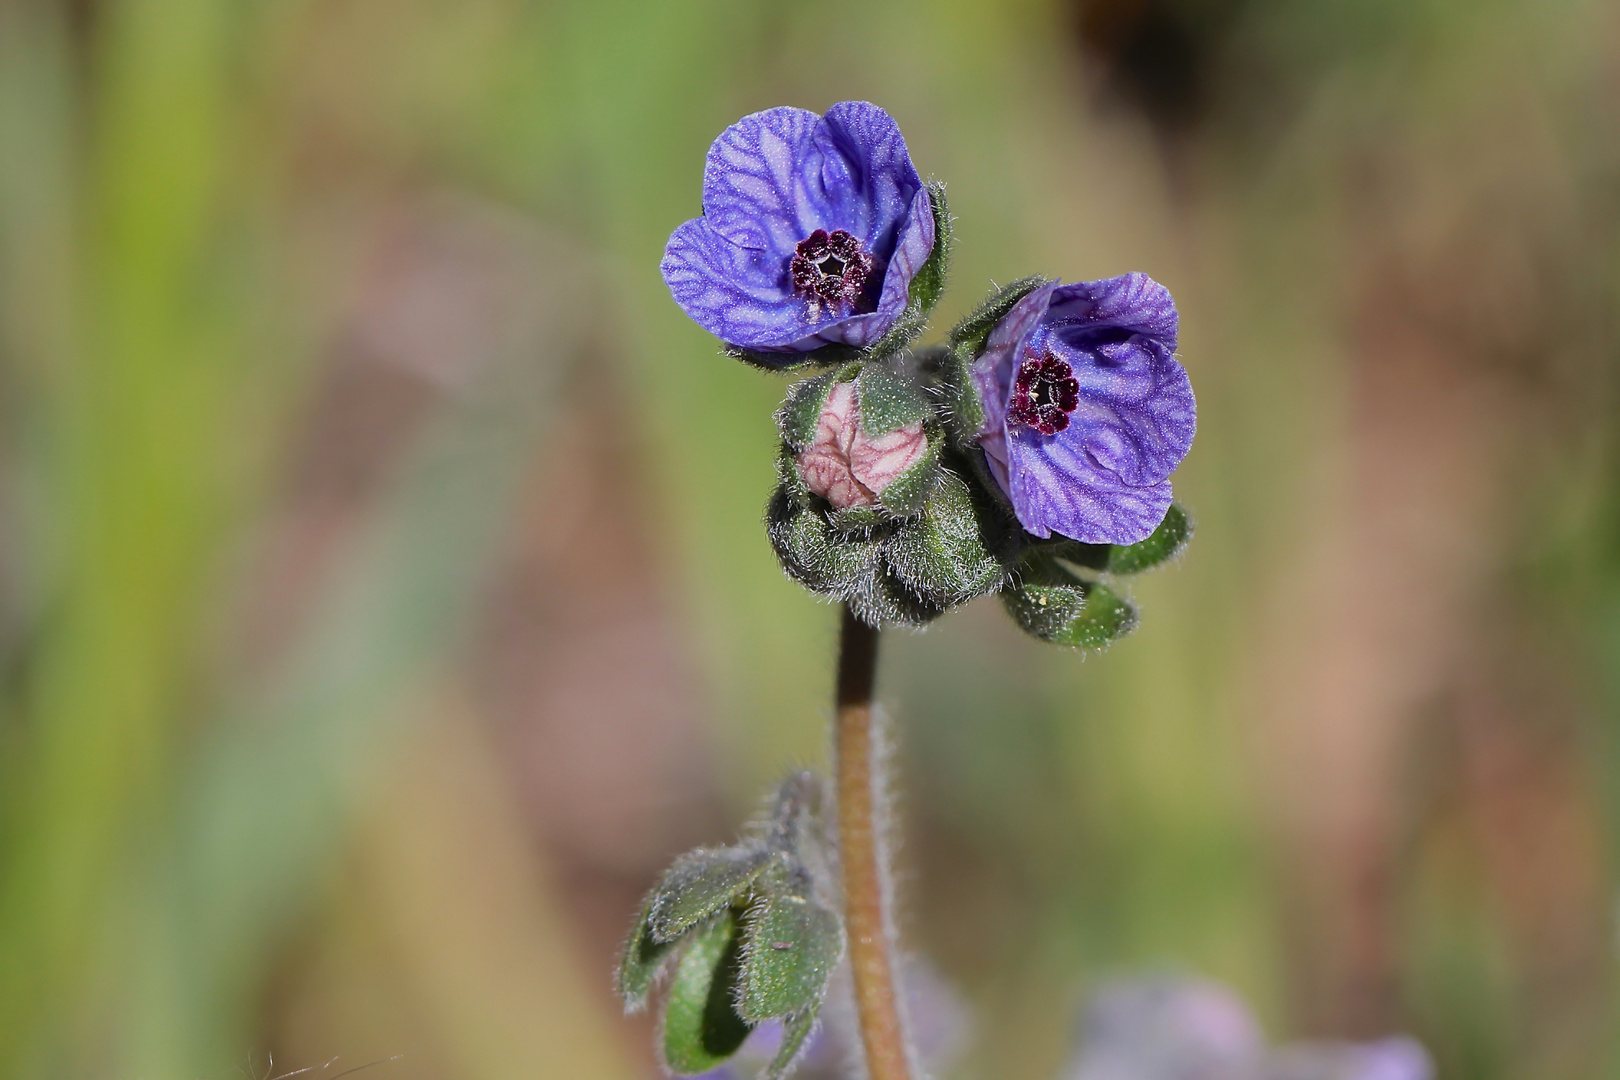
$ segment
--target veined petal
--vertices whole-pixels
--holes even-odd
[[[734,123],[713,142],[706,160],[703,194],[704,216],[677,227],[669,242],[661,268],[674,297],[696,322],[731,345],[760,352],[803,353],[831,343],[863,348],[877,341],[906,309],[910,283],[936,242],[931,206],[894,119],[875,104],[842,101],[822,116],[788,106],[751,114]],[[841,299],[796,281],[791,267],[799,245],[818,231],[850,233],[871,263],[867,283]]]
[[[1101,281],[1042,287],[1025,297],[993,328],[971,372],[987,415],[978,437],[993,476],[1007,494],[1024,529],[1043,538],[1054,532],[1083,542],[1129,544],[1145,539],[1163,518],[1172,498],[1168,478],[1188,452],[1196,429],[1195,402],[1187,374],[1173,356],[1178,317],[1168,291],[1141,273]],[[1009,400],[1019,393],[1018,419],[1012,419]]]
[[[937,239],[931,200],[926,188],[919,188],[900,227],[898,240],[884,272],[882,289],[877,307],[873,312],[849,316],[821,328],[817,332],[821,338],[863,348],[877,341],[896,321],[909,303],[909,291],[912,280],[927,260]]]
[[[701,327],[730,344],[759,349],[781,348],[806,335],[802,317],[803,301],[775,281],[786,273],[772,268],[770,253],[737,246],[715,234],[705,219],[694,219],[681,225],[670,238],[660,269],[677,303]]]
[[[1052,438],[1085,451],[1101,467],[1111,470],[1125,483],[1135,485],[1153,484],[1170,475],[1189,451],[1196,429],[1195,399],[1185,369],[1171,357],[1165,347],[1153,339],[1116,330],[1074,335],[1072,327],[1043,326],[1030,336],[1029,346],[1037,352],[1048,351],[1069,363],[1079,387],[1079,406],[1070,414],[1068,428]],[[1077,344],[1064,340],[1065,336],[1079,337]]]
[[[866,101],[845,101],[831,106],[811,139],[822,158],[819,171],[810,176],[813,197],[819,200],[836,223],[824,226],[843,228],[862,238],[875,253],[888,258],[898,232],[922,186],[897,123],[884,109]]]
[[[1172,296],[1167,289],[1144,273],[1134,272],[1113,278],[1059,286],[1054,292],[1047,322],[1054,326],[1079,326],[1094,330],[1109,328],[1143,334],[1160,342],[1171,352],[1177,347],[1178,315]]]
[[[1043,539],[1055,533],[1086,543],[1130,544],[1146,539],[1163,519],[1173,497],[1168,479],[1144,487],[1125,483],[1113,471],[1097,464],[1083,448],[1022,426],[1007,435],[1008,466],[1007,489],[1017,517],[1026,531]]]
[[[713,143],[706,158],[702,196],[704,216],[717,235],[740,247],[772,252],[781,262],[790,256],[794,246],[822,223],[805,221],[805,204],[810,201],[802,168],[821,118],[805,109],[780,107],[749,114],[727,128]]]

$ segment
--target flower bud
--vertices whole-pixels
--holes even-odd
[[[924,460],[929,455],[929,442],[922,419],[874,437],[862,428],[858,394],[855,382],[835,382],[826,396],[811,439],[796,455],[797,466],[806,488],[827,500],[836,510],[875,506],[890,484]]]

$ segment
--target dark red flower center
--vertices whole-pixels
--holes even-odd
[[[830,233],[823,229],[817,229],[797,245],[790,262],[794,291],[807,299],[815,313],[824,305],[837,311],[841,308],[852,308],[861,297],[873,268],[873,259],[859,239],[841,228]]]
[[[1020,364],[1008,406],[1008,421],[1035,428],[1045,435],[1053,435],[1065,429],[1079,402],[1079,386],[1070,364],[1048,351],[1039,354],[1027,353]]]

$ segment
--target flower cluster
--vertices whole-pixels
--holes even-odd
[[[942,186],[921,180],[894,118],[870,102],[841,102],[822,115],[784,106],[746,116],[721,134],[709,151],[703,179],[703,214],[673,231],[660,269],[677,303],[733,356],[770,369],[821,367],[825,372],[795,384],[777,418],[782,438],[779,486],[766,514],[770,539],[787,573],[816,592],[847,603],[867,622],[919,625],[976,596],[998,592],[1021,627],[1046,640],[1080,646],[1100,646],[1135,626],[1135,610],[1104,579],[1152,566],[1176,553],[1191,533],[1188,518],[1172,501],[1169,477],[1191,448],[1196,408],[1186,372],[1176,360],[1178,318],[1168,290],[1141,273],[1070,285],[1034,277],[997,290],[938,345],[914,345],[943,289],[951,229]]]
[[[1135,627],[1137,612],[1113,580],[1165,562],[1190,539],[1191,520],[1171,499],[1170,476],[1191,448],[1196,410],[1187,375],[1176,359],[1178,316],[1168,291],[1141,273],[1072,284],[1031,277],[997,289],[937,344],[917,345],[944,288],[952,228],[942,185],[921,180],[895,120],[874,104],[842,101],[821,115],[789,107],[746,116],[720,135],[707,154],[702,215],[676,228],[660,266],[675,301],[732,356],[771,370],[806,369],[778,409],[778,483],[765,511],[768,537],[785,573],[870,625],[923,625],[973,598],[997,593],[1019,627],[1042,640],[1077,647],[1102,647]],[[751,1037],[764,1050],[761,1080],[778,1080],[816,1055],[815,1033],[832,974],[846,947],[870,949],[870,937],[847,942],[836,909],[839,858],[816,811],[820,787],[803,774],[785,781],[769,813],[738,845],[692,852],[678,860],[648,897],[622,956],[617,988],[629,1009],[642,1008],[661,983],[661,1056],[670,1072],[690,1076],[724,1070]]]

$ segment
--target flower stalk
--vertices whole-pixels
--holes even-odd
[[[901,1024],[892,962],[881,832],[877,820],[876,795],[883,778],[874,736],[873,690],[879,632],[858,618],[846,603],[842,612],[836,695],[835,748],[839,848],[842,871],[848,955],[853,977],[855,1001],[869,1080],[910,1080],[910,1058]]]

